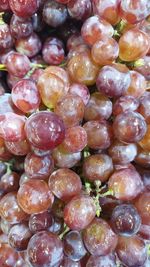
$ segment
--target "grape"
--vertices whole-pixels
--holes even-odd
[[[9,244],[14,248],[19,251],[24,250],[26,249],[29,241],[32,235],[27,225],[22,223],[23,224],[17,224],[12,227],[9,232],[8,237]]]
[[[103,19],[101,19],[97,16],[93,16],[89,18],[83,23],[81,30],[81,34],[84,41],[89,45],[93,45],[96,41],[100,40],[103,36],[110,37],[112,37],[114,32],[114,30],[112,26],[108,22]]]
[[[146,133],[142,139],[143,140],[140,140],[139,144],[142,149],[148,151],[150,151],[150,138],[149,140],[150,132],[150,125],[147,125],[147,129]]]
[[[53,225],[54,219],[51,213],[48,210],[40,213],[30,215],[29,222],[29,228],[32,233],[35,233],[43,230],[47,230],[49,228]]]
[[[73,230],[81,230],[86,228],[91,222],[94,218],[95,217],[96,209],[93,199],[89,196],[85,194],[81,194],[81,195],[76,196],[65,206],[64,213],[64,220],[68,227]]]
[[[42,100],[45,105],[49,108],[54,108],[57,102],[62,96],[66,95],[69,89],[69,79],[68,75],[66,71],[59,67],[49,67],[47,68],[46,68],[42,75],[39,77],[37,85]]]
[[[20,206],[27,214],[37,213],[42,212],[46,210],[53,205],[54,198],[48,187],[48,185],[42,180],[30,179],[21,184],[17,194],[17,199]]]
[[[29,117],[26,123],[25,128],[27,138],[31,144],[37,148],[45,150],[52,149],[59,145],[63,140],[65,136],[65,130],[64,125],[61,119],[55,114],[51,112],[47,111],[42,111],[37,113],[36,113]]]
[[[131,267],[143,266],[144,262],[145,263],[147,256],[146,250],[146,246],[143,240],[136,236],[130,237],[126,237],[120,236],[118,240],[117,249],[116,247],[117,255],[118,256],[121,263],[122,263],[126,266]]]
[[[64,248],[64,252],[68,258],[74,261],[78,261],[84,257],[87,252],[83,243],[82,237],[80,233],[77,231],[71,231],[65,235],[63,239]]]
[[[0,162],[0,179],[7,171],[7,167],[5,163],[4,162]]]
[[[78,20],[83,20],[83,21],[91,15],[92,11],[92,5],[91,0],[70,0],[67,6],[68,10],[70,16]]]
[[[133,96],[128,95],[126,96],[122,96],[116,100],[113,106],[113,113],[115,116],[120,114],[126,111],[130,112],[131,111],[136,111],[138,109],[139,105],[139,100],[137,99]]]
[[[84,44],[80,44],[75,47],[69,50],[67,57],[67,61],[69,61],[74,57],[81,54],[82,53],[86,53],[90,55],[90,50],[88,46],[89,45]]]
[[[140,230],[139,228],[138,236],[139,236],[145,240],[150,240],[150,226],[148,225],[141,225]]]
[[[67,68],[68,72],[70,77],[73,82],[81,83],[85,85],[94,85],[98,71],[99,70],[98,67],[93,61],[91,57],[90,53],[85,51],[78,54],[77,54],[69,60]]]
[[[25,139],[25,134],[24,127],[26,119],[25,117],[16,114],[14,113],[8,112],[4,114],[6,115],[0,115],[0,135],[5,141],[12,142],[16,142],[21,141]]]
[[[64,228],[64,223],[63,219],[58,217],[54,217],[53,219],[53,223],[52,224],[48,229],[48,231],[56,234],[61,234]]]
[[[1,177],[0,182],[0,190],[4,191],[6,193],[14,191],[17,191],[19,187],[19,179],[20,179],[19,175],[15,172],[7,172]]]
[[[63,246],[61,241],[58,236],[54,234],[46,231],[42,231],[38,233],[36,233],[30,240],[27,249],[27,253],[29,262],[31,263],[33,267],[55,266],[58,267],[60,264],[63,258]]]
[[[128,62],[140,59],[146,55],[149,49],[149,36],[145,33],[144,32],[137,29],[138,28],[134,28],[127,31],[123,34],[119,40],[119,55],[120,59]]]
[[[127,164],[133,161],[138,153],[136,144],[133,143],[129,144],[125,144],[116,140],[115,140],[109,148],[109,155],[110,155],[112,159],[115,164]]]
[[[16,52],[12,52],[11,54],[10,52],[6,59],[6,64],[5,62],[8,71],[9,73],[20,78],[23,78],[27,73],[30,69],[30,62],[26,55],[21,55],[21,54]]]
[[[81,98],[77,95],[67,94],[67,95],[63,97],[58,100],[54,110],[55,113],[62,118],[63,121],[66,127],[66,128],[75,126],[79,124],[82,120],[84,115],[84,104]]]
[[[24,38],[28,36],[33,32],[33,28],[31,19],[30,18],[26,19],[23,19],[18,17],[14,14],[11,19],[10,24],[10,31],[12,36],[17,39],[22,38]]]
[[[25,140],[17,142],[7,142],[6,140],[5,145],[9,152],[11,152],[13,155],[22,156],[26,155],[28,152],[29,154],[30,148],[29,144],[26,139]]]
[[[66,129],[66,131],[65,138],[61,145],[61,149],[65,152],[72,153],[76,153],[81,151],[86,147],[87,143],[87,134],[84,128],[80,126],[76,126]]]
[[[148,190],[147,192],[143,192],[135,201],[135,205],[141,217],[142,221],[142,223],[146,225],[150,225],[150,214],[149,210],[150,200],[150,193]]]
[[[112,128],[108,121],[102,120],[98,120],[96,121],[89,121],[83,125],[83,128],[86,130],[87,134],[87,144],[90,148],[95,149],[107,149],[110,145],[112,141]]]
[[[131,143],[140,141],[144,136],[146,134],[147,126],[145,121],[142,115],[141,115],[137,112],[132,112],[134,111],[127,112],[126,110],[126,112],[119,114],[115,119],[113,125],[114,134],[119,141],[127,143]]]
[[[6,23],[2,23],[1,25],[0,23],[0,53],[2,53],[6,51],[6,49],[12,48],[13,44],[13,40],[11,35],[9,27]]]
[[[142,61],[142,66],[136,67],[133,69],[135,70],[142,74],[146,79],[147,80],[149,81],[150,79],[150,56],[146,56],[141,59]]]
[[[139,98],[145,93],[146,89],[146,81],[144,76],[139,73],[135,71],[130,71],[131,81],[131,83],[128,89],[125,93],[125,94],[130,96],[130,95],[136,98]]]
[[[34,70],[33,71],[31,75],[30,78],[31,79],[35,82],[34,83],[38,84],[37,83],[38,81],[42,74],[43,74],[44,70],[42,69],[36,69]]]
[[[60,147],[59,148],[55,148],[53,151],[52,156],[54,160],[55,165],[60,168],[71,168],[77,164],[81,159],[81,152],[73,153],[67,153],[62,151]]]
[[[138,153],[135,159],[135,162],[139,165],[145,168],[149,168],[150,166],[150,155],[149,151],[145,150],[144,150],[141,148],[139,148],[138,151]]]
[[[81,97],[83,101],[84,105],[87,105],[89,101],[90,97],[90,93],[88,87],[85,85],[78,83],[73,83],[70,87],[68,93],[77,95]]]
[[[140,104],[138,109],[139,113],[143,116],[148,124],[150,123],[150,92],[145,92],[145,94],[143,94],[143,95],[140,99]]]
[[[143,189],[143,183],[139,174],[135,169],[127,168],[123,168],[125,169],[121,169],[114,172],[109,179],[108,184],[109,189],[113,191],[113,195],[118,199],[125,201],[131,200],[138,196],[142,191]]]
[[[12,100],[16,107],[25,113],[31,113],[35,111],[39,108],[40,102],[40,96],[37,87],[33,81],[29,79],[23,79],[16,83],[16,85],[12,88],[11,97],[12,95]]]
[[[45,24],[43,20],[43,18],[41,12],[39,13],[34,13],[31,18],[32,20],[32,26],[34,31],[37,32],[41,32],[45,26]],[[45,3],[45,0],[44,1]]]
[[[0,137],[0,160],[4,161],[8,161],[9,160],[12,158],[12,154],[10,153],[6,147],[5,143],[3,138]]]
[[[70,3],[68,2],[72,0],[56,0],[56,2],[64,4]]]
[[[7,83],[8,87],[12,90],[12,89],[17,83],[18,82],[20,81],[20,78],[13,75],[9,73],[7,75]],[[11,101],[12,103],[12,100]]]
[[[112,160],[108,155],[104,154],[96,154],[88,157],[84,160],[83,167],[83,171],[84,175],[87,179],[91,181],[95,181],[99,180],[102,182],[106,181],[112,173],[113,171],[113,165]]]
[[[31,15],[35,13],[38,7],[38,1],[36,0],[31,0],[33,1],[27,0],[9,0],[9,3],[10,7],[14,14],[18,16],[19,17],[23,18],[27,18],[31,16]]]
[[[62,42],[62,41],[57,38],[52,37],[48,37],[50,38],[47,38],[43,46],[42,51],[43,58],[46,63],[54,65],[59,65],[64,59],[64,55],[65,51],[64,50],[64,46]]]
[[[81,35],[80,36],[80,32],[79,34],[78,32],[73,34],[68,38],[67,43],[67,50],[69,51],[75,48],[80,45],[84,44],[84,41]]]
[[[116,247],[117,243],[117,236],[112,230],[107,222],[102,219],[96,218],[91,222],[91,223],[83,232],[83,239],[86,247],[90,253],[91,254],[95,256],[104,256],[114,251]]]
[[[102,38],[93,44],[95,45],[92,46],[91,53],[92,57],[95,63],[96,63],[101,66],[105,65],[109,65],[110,64],[117,59],[117,58],[119,54],[119,47],[117,41],[116,41],[112,38],[108,38],[104,37],[106,38]],[[104,53],[105,50],[105,55]]]
[[[10,9],[9,4],[9,0],[0,0],[0,12],[9,10]]]
[[[12,224],[18,223],[22,221],[26,218],[27,214],[22,210],[18,203],[17,198],[17,193],[15,192],[10,192],[3,196],[0,201],[0,216],[5,220],[6,220]]]
[[[106,96],[101,94],[102,93],[96,92],[92,94],[91,93],[90,99],[85,108],[84,118],[86,121],[95,120],[99,120],[103,119],[108,120],[112,113],[112,103],[110,99]]]
[[[25,38],[21,38],[17,40],[16,39],[15,46],[15,47],[17,51],[18,52],[30,58],[36,55],[40,52],[42,45],[41,41],[37,34],[33,32],[31,35]]]
[[[52,172],[54,167],[54,163],[52,158],[51,155],[47,154],[48,155],[38,156],[32,152],[28,154],[27,155],[25,159],[24,166],[24,168],[26,173],[29,178],[36,179],[47,179],[50,175]]]
[[[103,18],[111,24],[114,25],[118,22],[119,18],[119,4],[120,0],[93,0],[93,5],[94,13],[98,14],[98,16]]]
[[[0,265],[6,267],[14,267],[17,262],[18,258],[18,254],[14,249],[9,246],[9,244],[5,243],[1,243],[0,246]]]
[[[71,198],[79,194],[82,188],[82,184],[80,178],[76,173],[71,170],[66,168],[61,168],[63,169],[59,169],[53,172],[50,176],[48,184],[51,191],[57,198],[59,198],[64,201],[68,201],[72,199]]]
[[[112,228],[116,234],[117,234],[125,236],[132,236],[136,234],[139,230],[141,225],[141,219],[137,211],[133,205],[129,204],[124,204],[116,206],[112,213],[111,222]]]
[[[49,25],[53,27],[57,27],[65,22],[68,16],[67,9],[65,5],[59,3],[54,1],[55,0],[47,0],[44,5],[43,12],[43,18],[45,22]]]
[[[109,97],[119,97],[125,93],[129,87],[129,86],[131,82],[130,73],[126,66],[124,65],[118,64],[114,64],[110,66],[108,65],[104,66],[99,72],[96,82],[97,87],[100,92]]]
[[[86,267],[94,267],[92,266],[97,267],[114,267],[118,266],[116,264],[116,260],[114,255],[113,254],[109,254],[105,256],[90,256],[90,257],[86,265]]]
[[[120,12],[121,18],[125,19],[128,23],[134,24],[140,21],[141,21],[147,17],[149,13],[148,4],[149,6],[148,0],[139,0],[135,2],[134,0],[130,0],[128,1],[122,0],[120,4]]]

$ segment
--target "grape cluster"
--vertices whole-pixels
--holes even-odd
[[[150,262],[150,0],[7,0],[0,0],[0,267],[150,267]]]

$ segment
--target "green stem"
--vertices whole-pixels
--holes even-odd
[[[64,230],[59,236],[60,239],[62,240],[64,236],[64,235],[70,231],[70,229],[65,223],[64,225]]]

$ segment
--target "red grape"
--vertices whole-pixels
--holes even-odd
[[[51,155],[47,154],[48,155],[38,156],[32,152],[28,154],[27,155],[25,159],[24,166],[24,167],[26,174],[29,178],[36,179],[47,179],[50,175],[52,172],[54,167],[54,163],[52,158]]]
[[[142,115],[141,115],[137,112],[132,112],[134,111],[127,112],[127,111],[123,113],[122,113],[117,116],[116,117],[113,124],[114,134],[119,141],[127,143],[139,142],[144,136],[146,134],[147,126],[145,121]]]
[[[22,18],[27,18],[31,16],[31,15],[35,13],[38,7],[38,1],[36,0],[31,0],[33,1],[27,0],[9,0],[10,7],[14,14]]]
[[[14,14],[11,19],[10,24],[10,31],[12,36],[17,39],[22,38],[24,38],[28,36],[33,32],[33,28],[31,19],[30,18],[26,19],[24,19],[20,18]]]
[[[0,265],[6,267],[14,267],[16,264],[18,260],[18,254],[12,247],[11,248],[9,244],[5,243],[1,243],[0,246]]]
[[[77,164],[81,159],[81,152],[73,153],[67,153],[61,150],[60,146],[59,148],[55,148],[53,151],[52,156],[54,160],[55,165],[60,168],[71,168]]]
[[[48,266],[56,266],[56,267],[60,266],[60,264],[63,258],[63,246],[61,241],[58,236],[52,233],[46,231],[42,231],[38,233],[36,233],[30,240],[27,249],[27,254],[29,262],[31,263],[33,267]]]
[[[24,139],[24,140],[16,142],[11,142],[5,141],[5,144],[9,152],[10,152],[14,155],[21,156],[23,156],[29,153],[30,151],[30,146],[26,139]]]
[[[125,201],[131,200],[137,197],[142,191],[144,186],[141,178],[138,172],[134,169],[128,168],[123,168],[125,169],[121,169],[114,172],[109,179],[108,183],[109,189],[113,191],[113,195],[118,199]]]
[[[51,191],[56,197],[64,201],[68,201],[75,196],[79,194],[82,188],[82,184],[80,178],[76,173],[71,170],[66,168],[61,168],[63,169],[59,169],[53,172],[50,176],[48,184]]]
[[[31,113],[37,110],[39,107],[41,99],[40,98],[39,92],[36,85],[32,80],[28,79],[23,79],[16,83],[16,85],[12,88],[11,97],[12,95],[12,100],[16,107],[20,110],[25,113]]]
[[[89,196],[85,194],[81,194],[81,195],[76,196],[65,206],[64,213],[64,220],[68,227],[73,230],[81,230],[86,228],[91,222],[94,218],[96,213],[96,208],[93,199]]]
[[[116,267],[116,259],[114,255],[113,254],[109,254],[105,256],[90,256],[89,260],[87,262],[86,267],[94,267],[92,266],[97,267]]]
[[[91,0],[70,0],[67,6],[68,10],[70,16],[78,20],[84,20],[90,16],[92,12],[92,5]]]
[[[0,182],[0,190],[1,190],[6,193],[10,192],[17,191],[19,187],[19,182],[20,176],[15,172],[7,172],[1,177]]]
[[[65,136],[65,130],[63,122],[59,117],[59,116],[54,113],[47,111],[43,111],[36,113],[29,117],[26,123],[25,128],[27,138],[31,144],[37,148],[41,149],[46,150],[52,149],[59,145],[63,140]]]
[[[83,164],[83,171],[85,178],[86,178],[91,181],[95,181],[99,180],[102,182],[106,181],[112,173],[113,171],[113,165],[112,160],[108,155],[104,154],[94,154],[96,155],[92,155],[86,158]]]
[[[2,53],[6,51],[6,49],[12,48],[13,44],[13,40],[10,32],[9,26],[5,23],[1,23],[0,26],[0,53]]]
[[[117,236],[112,230],[107,222],[102,219],[96,218],[91,222],[91,223],[83,232],[83,239],[86,247],[90,253],[91,254],[95,256],[104,256],[114,251],[116,247],[117,243]]]
[[[85,105],[87,105],[89,101],[90,97],[90,93],[88,87],[85,85],[78,83],[73,83],[70,87],[68,92],[71,94],[73,94],[77,95],[81,97]]]
[[[37,213],[42,212],[46,210],[53,205],[54,198],[48,187],[48,185],[42,180],[30,179],[21,184],[17,194],[17,199],[20,206],[27,214]]]
[[[130,85],[128,89],[125,93],[125,95],[129,95],[130,97],[130,95],[136,98],[139,98],[145,93],[146,89],[146,80],[144,76],[136,71],[132,70],[134,71],[130,71],[131,81]]]
[[[133,96],[127,95],[129,96],[122,96],[116,100],[113,106],[113,113],[115,116],[126,111],[130,112],[131,111],[136,111],[138,109],[139,105],[139,100],[137,99]]]
[[[52,37],[48,37],[50,38],[47,38],[43,46],[42,51],[43,58],[46,63],[54,65],[59,65],[64,59],[64,55],[65,51],[64,50],[64,46],[61,40],[57,38]]]
[[[29,228],[32,233],[35,233],[43,230],[47,230],[49,228],[53,225],[54,219],[51,213],[47,210],[48,211],[40,212],[42,213],[33,214],[30,216],[29,221]]]
[[[148,190],[147,192],[143,192],[135,201],[135,205],[142,219],[142,223],[146,225],[150,225],[150,213],[149,209],[150,201],[150,193]]]

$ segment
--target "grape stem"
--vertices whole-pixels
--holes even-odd
[[[70,229],[65,223],[64,225],[64,230],[59,236],[60,239],[62,240],[64,236],[64,235],[70,231]]]

